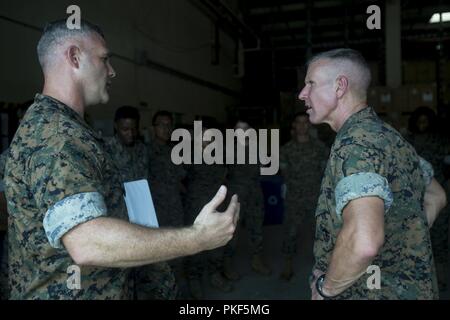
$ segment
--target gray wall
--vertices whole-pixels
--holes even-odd
[[[233,55],[235,43],[227,34],[220,32],[221,48],[219,65],[211,65],[211,45],[213,29],[213,22],[188,0],[150,0],[109,1],[105,0],[87,1],[41,0],[33,1],[1,0],[0,5],[0,15],[42,28],[45,22],[67,17],[66,8],[72,4],[80,5],[82,17],[100,25],[104,30],[109,48],[114,53],[134,60],[142,51],[146,51],[148,58],[184,73],[235,91],[240,91],[241,82],[233,74]],[[124,60],[113,58],[112,63],[118,75],[113,83],[109,105],[91,107],[87,113],[97,127],[109,127],[115,109],[120,105],[127,104],[138,106],[143,102],[149,106],[140,108],[143,115],[143,128],[147,127],[151,116],[157,109],[165,109],[183,114],[182,121],[187,123],[191,121],[195,115],[204,115],[216,117],[220,121],[224,121],[226,107],[237,105],[236,98],[230,95],[158,70],[133,64]],[[40,35],[39,31],[9,22],[0,18],[0,101],[19,102],[27,100],[42,89],[43,80],[35,52],[35,48]]]

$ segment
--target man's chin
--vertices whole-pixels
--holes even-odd
[[[314,124],[318,124],[318,122],[314,115],[315,114],[309,113],[308,112],[309,117],[309,121],[310,123],[316,125]]]
[[[88,100],[86,106],[92,106],[104,104],[108,103],[109,99],[109,96],[103,96],[95,100],[93,99],[89,101]]]

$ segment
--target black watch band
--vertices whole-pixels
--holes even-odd
[[[316,283],[316,289],[320,296],[327,300],[334,298],[336,296],[329,296],[325,295],[322,291],[322,287],[326,276],[326,274],[323,274],[317,278]]]

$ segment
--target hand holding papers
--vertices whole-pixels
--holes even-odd
[[[159,227],[158,221],[152,199],[149,187],[147,180],[143,180],[133,181],[124,183],[125,191],[125,200],[130,221],[130,222],[148,227]]]

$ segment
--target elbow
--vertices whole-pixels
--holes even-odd
[[[373,260],[377,256],[381,250],[384,244],[384,233],[381,233],[368,237],[367,236],[363,238],[361,237],[354,242],[355,244],[353,247],[354,254],[362,260],[369,261]]]
[[[87,250],[78,245],[74,245],[72,246],[71,246],[70,250],[68,249],[69,254],[76,265],[81,266],[93,266],[96,262],[93,260],[91,255],[89,255],[88,250]]]
[[[75,264],[79,266],[93,266],[95,265],[95,261],[84,251],[86,250],[78,250],[74,253],[70,253],[70,255]]]
[[[63,236],[62,241],[66,249],[74,263],[79,266],[92,266],[96,264],[94,260],[95,254],[92,253],[92,250],[87,243],[84,243],[84,241],[70,234]]]

